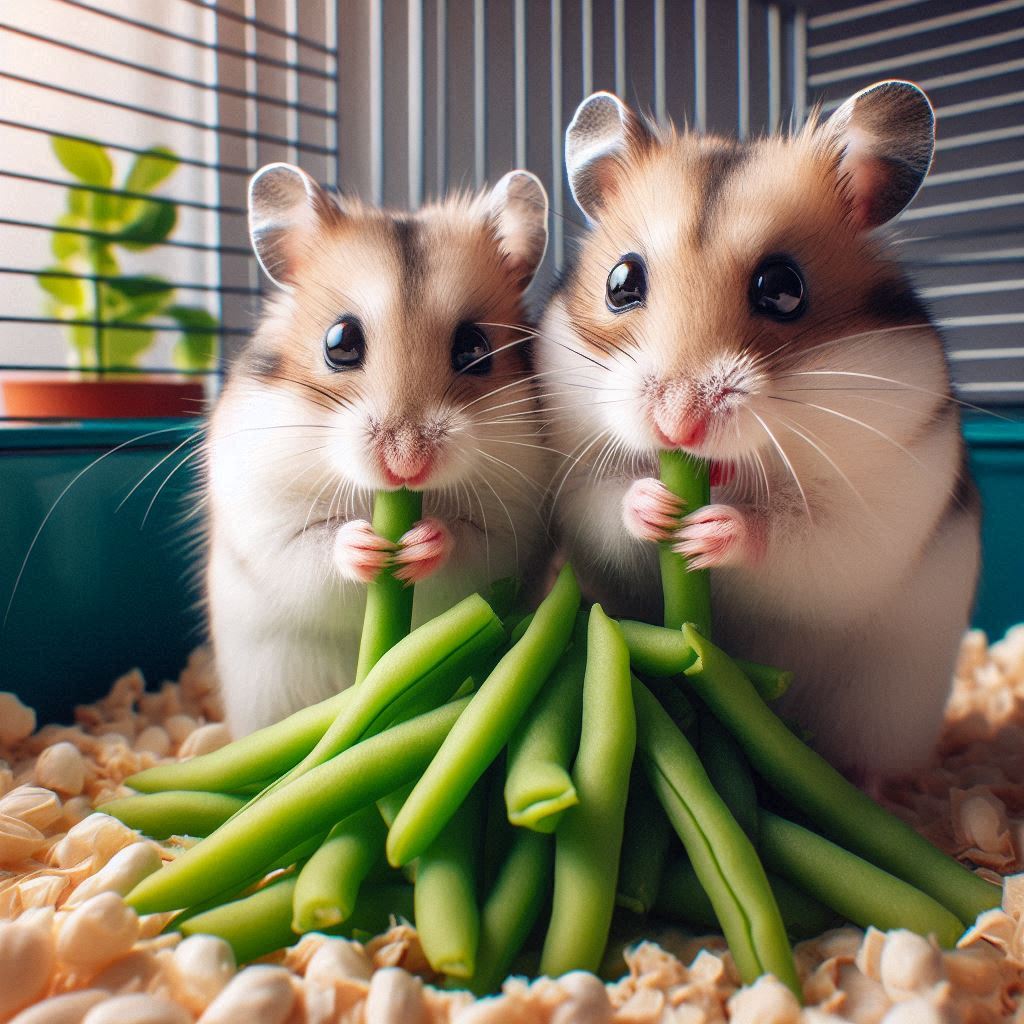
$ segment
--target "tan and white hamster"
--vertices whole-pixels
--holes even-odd
[[[233,368],[210,422],[208,445],[209,553],[206,575],[210,631],[230,729],[237,738],[341,690],[353,679],[367,583],[390,563],[402,579],[417,582],[413,620],[425,621],[496,578],[529,572],[548,545],[539,506],[550,471],[539,435],[539,407],[533,386],[523,294],[543,257],[547,240],[547,197],[538,179],[525,171],[511,171],[488,194],[450,199],[406,215],[331,197],[299,168],[276,163],[259,170],[249,185],[251,240],[262,268],[282,290],[268,302],[252,340]],[[402,485],[424,492],[424,516],[393,550],[370,527],[373,493]]]
[[[548,410],[553,446],[570,454],[552,484],[560,540],[592,598],[619,612],[659,619],[660,597],[655,541],[667,540],[712,575],[715,638],[731,653],[794,669],[796,680],[780,709],[811,732],[820,751],[862,784],[911,767],[929,755],[940,725],[958,642],[968,622],[979,562],[979,515],[941,339],[884,237],[877,231],[913,199],[930,165],[934,146],[933,110],[915,85],[890,80],[858,92],[825,121],[813,117],[801,131],[747,142],[649,126],[609,93],[596,93],[582,103],[567,131],[565,153],[570,186],[591,227],[544,317],[537,352],[538,368],[558,397]],[[678,448],[714,461],[712,505],[687,515],[656,478],[658,451]]]

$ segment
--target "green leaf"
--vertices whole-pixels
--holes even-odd
[[[87,236],[63,232],[55,229],[62,227],[87,228],[89,223],[81,217],[73,214],[65,214],[57,217],[54,233],[51,240],[51,250],[57,259],[63,261],[75,255],[83,253],[86,249],[88,241]]]
[[[129,171],[124,184],[125,192],[149,192],[175,172],[179,164],[177,156],[168,147],[153,147],[137,157]]]
[[[176,224],[177,210],[175,203],[159,200],[146,200],[144,204],[143,212],[120,232],[117,238],[118,243],[131,250],[141,250],[160,243],[172,233]]]
[[[173,292],[174,286],[164,279],[150,275],[126,275],[120,277],[115,281],[110,282],[110,286],[115,288],[124,295],[133,298],[139,296]]]
[[[130,201],[117,194],[102,192],[95,192],[91,198],[91,214],[96,228],[102,230],[115,230],[120,228],[127,217]]]
[[[79,357],[78,361],[79,365],[90,365],[96,362],[96,331],[92,326],[72,325],[66,328],[69,340],[72,346],[78,353]]]
[[[211,369],[215,364],[217,352],[217,330],[220,322],[205,309],[198,307],[173,306],[165,311],[185,330],[182,337],[175,345],[172,356],[176,366],[182,369],[197,370]]]
[[[51,138],[51,145],[60,163],[74,176],[87,184],[104,187],[110,187],[113,179],[113,166],[109,156],[104,148],[95,142],[74,139],[54,134]]]
[[[152,345],[156,331],[150,328],[106,328],[103,333],[103,365],[108,367],[115,366],[131,366],[136,364],[138,357]]]
[[[90,216],[91,211],[92,193],[87,190],[79,188],[69,188],[68,193],[68,209],[71,214],[83,218]]]
[[[126,296],[122,291],[116,314],[112,318],[115,323],[140,323],[162,310],[172,301],[174,289],[166,286],[162,291],[151,291],[147,293],[140,293],[132,297]],[[118,285],[111,282],[108,286],[110,291],[115,293],[120,290]]]
[[[86,293],[85,284],[81,279],[61,276],[50,276],[55,271],[60,273],[63,268],[52,267],[37,275],[37,279],[41,287],[61,304],[79,308],[85,307],[86,302]]]

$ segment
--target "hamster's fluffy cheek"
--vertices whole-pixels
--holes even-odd
[[[655,442],[642,405],[642,367],[624,357],[604,356],[591,350],[585,352],[563,306],[557,300],[549,309],[542,332],[543,342],[538,348],[539,390],[548,408],[572,407],[572,415],[557,417],[560,429],[569,429],[575,438],[589,437],[604,432],[631,450],[647,451]]]

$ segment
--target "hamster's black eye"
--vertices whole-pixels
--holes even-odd
[[[344,317],[329,328],[324,337],[324,354],[327,365],[334,370],[350,370],[362,365],[365,354],[365,338],[359,321],[353,317]]]
[[[641,258],[633,253],[622,258],[613,268],[608,277],[606,287],[606,301],[609,309],[614,312],[621,312],[640,304],[645,300],[648,288],[646,270]]]
[[[451,354],[452,367],[456,372],[483,375],[490,373],[491,365],[490,355],[491,349],[487,335],[481,327],[472,323],[464,323],[459,325],[454,333]]]
[[[752,277],[750,287],[750,300],[755,312],[767,315],[779,320],[792,320],[802,315],[806,307],[806,290],[802,276],[791,260],[772,256],[759,266]]]

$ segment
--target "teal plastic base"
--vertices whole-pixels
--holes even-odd
[[[197,482],[201,455],[179,465],[195,448],[196,421],[110,421],[70,425],[9,426],[0,430],[0,507],[4,511],[0,539],[0,616],[11,599],[8,618],[0,633],[0,690],[13,690],[40,712],[41,720],[71,720],[74,705],[102,697],[116,677],[137,665],[151,686],[178,675],[189,653],[204,638],[199,579]],[[977,416],[968,418],[964,428],[984,506],[983,569],[974,622],[995,638],[1024,618],[1024,546],[1021,535],[1024,504],[1024,420],[1015,412],[1013,421]],[[118,508],[137,483],[136,491]]]
[[[58,425],[6,426],[0,430],[0,507],[4,510],[0,541],[0,619],[11,603],[0,635],[0,690],[12,690],[37,709],[41,720],[71,721],[74,705],[104,696],[115,677],[138,666],[152,687],[179,674],[189,652],[204,639],[195,567],[197,455],[177,471],[179,462],[194,449],[194,441],[173,450],[196,431],[197,422],[145,420]],[[119,509],[120,503],[140,480],[140,486]]]

